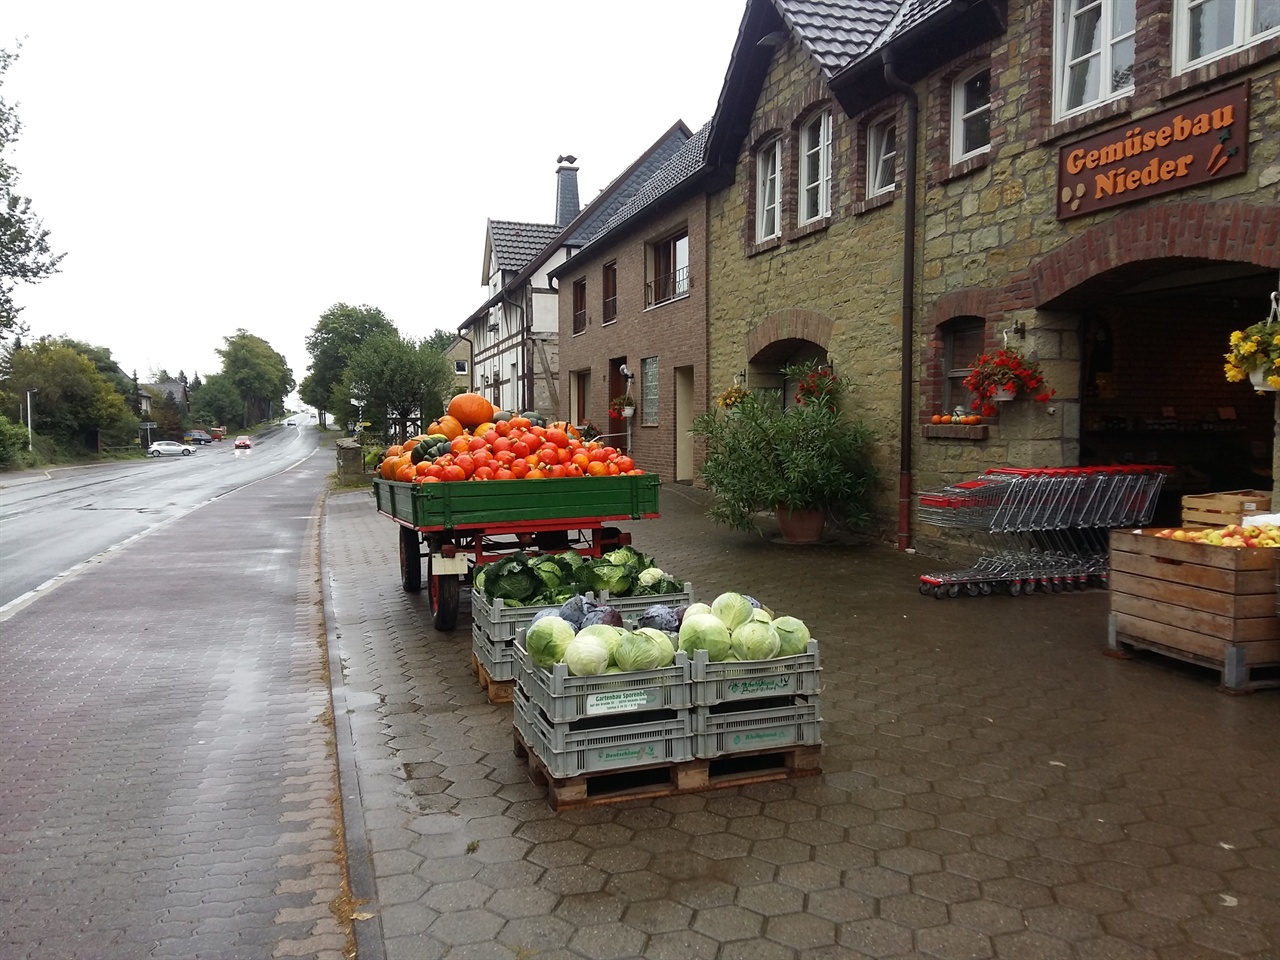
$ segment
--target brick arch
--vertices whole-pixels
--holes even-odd
[[[948,292],[935,300],[930,309],[930,323],[935,329],[950,319],[961,316],[976,316],[988,321],[998,319],[1003,312],[994,308],[992,304],[993,298],[990,289],[971,287]]]
[[[1036,307],[1044,307],[1087,281],[1118,267],[1145,261],[1172,258],[1190,258],[1247,263],[1280,269],[1280,206],[1245,203],[1240,201],[1188,201],[1148,204],[1087,229],[1034,264],[1029,271],[1030,302]]]
[[[830,343],[834,322],[823,314],[810,310],[798,308],[792,308],[771,313],[746,333],[746,354],[749,359],[755,357],[771,344],[784,339],[800,339],[812,342],[827,350]]]

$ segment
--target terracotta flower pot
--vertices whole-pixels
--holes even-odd
[[[778,504],[775,509],[781,539],[786,543],[809,544],[820,542],[825,524],[825,511],[810,509],[794,509]]]

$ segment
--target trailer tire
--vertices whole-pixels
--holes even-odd
[[[416,530],[401,526],[399,530],[399,555],[402,587],[405,592],[415,593],[422,589],[422,568],[418,534]]]

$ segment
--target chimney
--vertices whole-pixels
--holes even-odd
[[[572,166],[576,161],[576,157],[569,155],[562,155],[556,159],[560,165],[557,169],[556,213],[555,226],[566,227],[580,212],[577,177],[578,167]]]

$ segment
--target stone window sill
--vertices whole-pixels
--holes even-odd
[[[988,425],[984,424],[970,425],[942,425],[926,424],[921,427],[922,436],[926,438],[943,438],[973,440],[978,441],[988,439]]]

